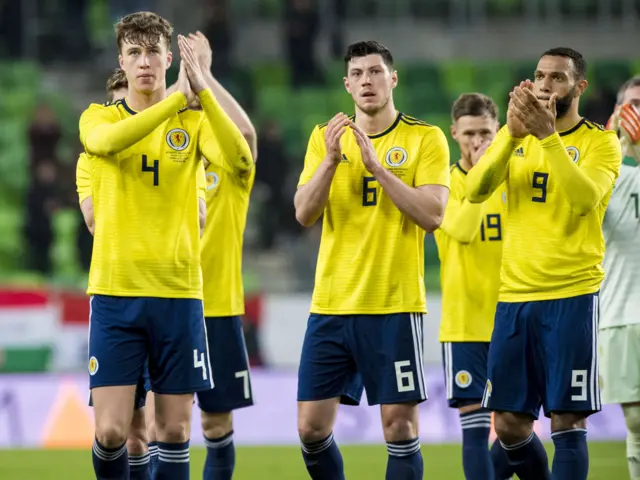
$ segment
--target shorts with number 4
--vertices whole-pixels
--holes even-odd
[[[369,405],[421,402],[427,399],[423,365],[423,321],[421,313],[401,313],[384,315],[310,315],[303,344],[298,375],[298,401],[315,401],[338,397],[346,404],[359,404],[364,386]]]
[[[202,301],[195,299],[158,298],[144,297],[122,297],[95,295],[90,300],[89,358],[90,387],[138,385],[144,378],[145,363],[148,359],[150,387],[156,394],[181,394],[197,392],[214,388],[207,346]]]
[[[199,406],[202,411],[209,413],[225,413],[237,409],[253,405],[252,389],[249,365],[242,327],[241,316],[229,316],[227,317],[206,317],[208,347],[211,357],[212,370],[215,388],[197,394]]]
[[[489,410],[525,413],[537,418],[541,405],[547,417],[553,412],[575,412],[587,416],[601,410],[598,374],[598,314],[599,306],[597,294],[588,294],[569,298],[519,303],[498,303],[488,358],[488,377],[482,405]]]

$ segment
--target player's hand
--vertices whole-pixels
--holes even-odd
[[[371,140],[363,130],[355,124],[355,122],[350,121],[350,127],[354,134],[356,141],[360,148],[363,163],[368,172],[375,176],[379,169],[383,168],[377,156]]]
[[[187,100],[188,105],[192,104],[198,98],[193,91],[189,81],[185,66],[184,61],[180,61],[180,68],[177,82],[176,84],[177,90],[184,94]]]
[[[513,102],[511,99],[508,106],[507,115],[507,125],[509,133],[513,138],[523,138],[530,134],[529,132],[515,114],[514,109]],[[520,83],[520,88],[532,88],[532,83],[528,80]],[[514,92],[512,91],[510,95]]]
[[[349,121],[348,117],[343,113],[339,113],[330,120],[325,131],[325,141],[327,156],[332,160],[334,164],[340,164],[342,152],[341,150],[340,139],[346,130],[346,126]]]
[[[620,119],[619,128],[624,131],[634,145],[640,141],[640,113],[634,105],[630,104],[624,104],[619,109],[619,117]]]
[[[185,66],[185,68],[192,90],[197,94],[198,94],[207,88],[200,64],[199,64],[191,44],[184,36],[180,35],[178,37],[178,41],[181,59]]]
[[[552,94],[546,106],[536,97],[530,89],[526,88],[516,87],[510,95],[512,106],[513,114],[531,134],[542,140],[555,133],[556,107],[556,102],[557,94]]]
[[[212,62],[212,51],[207,37],[198,30],[195,34],[193,33],[189,34],[188,38],[192,46],[197,59],[203,72],[208,72],[211,70]]]
[[[484,154],[491,143],[491,140],[485,140],[476,148],[471,150],[470,155],[470,161],[473,167],[475,166]]]

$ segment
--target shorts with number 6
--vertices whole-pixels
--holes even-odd
[[[383,315],[310,315],[303,344],[298,375],[298,401],[314,401],[338,397],[346,404],[359,404],[364,385],[369,405],[421,402],[427,399],[423,365],[423,322],[421,313],[402,313]]]
[[[89,358],[90,387],[137,385],[143,376],[145,364],[148,358],[150,386],[155,393],[166,394],[181,394],[197,392],[214,388],[207,346],[202,300],[193,299],[158,298],[142,297],[122,297],[95,295],[90,299]]]
[[[197,396],[200,409],[208,413],[225,413],[237,409],[253,405],[252,390],[248,358],[243,333],[241,316],[228,316],[226,317],[206,317],[206,321],[208,348],[210,353],[215,388],[208,391],[198,392]]]
[[[542,405],[546,416],[550,416],[551,412],[576,412],[587,416],[601,410],[598,374],[598,294],[589,294],[569,298],[519,303],[498,303],[488,357],[488,378],[482,405],[490,410],[525,413],[537,418]]]

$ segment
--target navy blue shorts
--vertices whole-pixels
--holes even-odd
[[[201,410],[208,413],[222,413],[253,405],[252,390],[249,363],[245,344],[241,316],[231,316],[229,317],[206,317],[206,322],[208,346],[211,358],[212,369],[215,388],[197,394],[198,402]]]
[[[443,342],[442,350],[446,392],[449,406],[453,408],[458,408],[481,403],[487,379],[487,362],[490,342]]]
[[[194,299],[144,298],[133,298],[96,295],[91,298],[89,341],[89,361],[90,387],[137,385],[144,380],[145,363],[148,358],[150,386],[154,392],[162,394],[183,394],[206,390],[214,388],[207,346],[202,301]]]
[[[145,362],[143,373],[140,377],[136,385],[134,405],[134,409],[137,410],[146,407],[146,397],[151,388],[150,383],[148,369],[148,362]],[[93,407],[92,397],[90,392],[89,399],[89,406]]]
[[[402,313],[385,315],[310,315],[303,344],[298,375],[298,401],[314,401],[338,397],[346,404],[358,404],[365,387],[369,405],[421,402],[427,399],[423,365],[423,343],[422,314]]]
[[[550,416],[551,412],[577,412],[587,416],[601,410],[598,374],[598,316],[599,306],[597,293],[563,299],[517,303],[498,303],[488,359],[488,377],[483,400],[483,406],[492,410],[525,413],[537,418],[542,405],[546,416]]]

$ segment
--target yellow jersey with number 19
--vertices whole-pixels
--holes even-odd
[[[503,242],[506,234],[505,219],[507,197],[504,183],[495,191],[490,198],[481,204],[470,204],[465,197],[467,171],[457,162],[451,169],[451,190],[444,219],[440,228],[434,232],[440,260],[440,273],[442,296],[442,314],[439,338],[440,342],[490,342],[492,333],[500,283],[500,272]]]
[[[360,150],[353,133],[348,129],[341,139],[342,159],[335,173],[324,215],[311,312],[330,315],[412,313],[426,312],[424,277],[424,231],[398,209],[373,176],[365,169]],[[449,187],[449,147],[442,130],[399,112],[393,124],[384,131],[369,137],[381,164],[411,188],[431,184]],[[316,126],[310,137],[299,185],[304,185],[311,179],[326,155],[325,135],[326,124]]]

